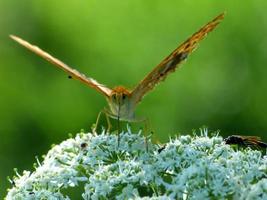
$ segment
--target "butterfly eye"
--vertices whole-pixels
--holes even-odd
[[[112,97],[113,100],[116,100],[116,94],[113,94]]]

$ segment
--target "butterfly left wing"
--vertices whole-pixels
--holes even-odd
[[[141,100],[146,93],[154,88],[156,84],[165,79],[169,73],[174,72],[178,65],[184,61],[192,51],[196,48],[198,43],[222,21],[224,17],[224,13],[219,15],[203,27],[189,38],[176,49],[157,66],[131,91],[131,95],[134,102],[134,104],[136,104],[141,101]]]
[[[11,38],[26,48],[40,56],[54,65],[58,67],[68,73],[70,77],[74,78],[80,81],[90,87],[93,88],[99,92],[107,97],[109,97],[112,91],[112,90],[104,85],[99,83],[95,80],[89,77],[87,77],[83,74],[78,71],[77,70],[70,67],[58,59],[54,57],[48,53],[44,51],[38,47],[34,45],[33,45],[26,41],[16,36],[12,35],[10,35]]]

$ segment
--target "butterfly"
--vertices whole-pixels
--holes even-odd
[[[188,55],[196,48],[198,43],[221,22],[224,17],[224,14],[220,14],[215,18],[204,26],[185,41],[160,63],[142,80],[131,90],[127,89],[123,86],[117,86],[112,89],[104,85],[99,83],[95,80],[93,78],[87,77],[83,74],[72,68],[43,50],[16,36],[10,35],[11,38],[23,46],[45,59],[54,65],[60,68],[68,73],[70,78],[73,78],[78,80],[97,91],[105,97],[108,103],[109,109],[105,109],[105,112],[109,117],[118,119],[118,121],[126,121],[131,122],[136,121],[134,113],[136,107],[141,101],[144,96],[155,87],[158,83],[162,81],[166,78],[168,74],[175,71],[180,64],[187,59]]]
[[[224,139],[224,142],[227,144],[234,144],[245,147],[258,148],[267,148],[267,143],[262,142],[260,137],[256,136],[249,136],[235,135],[231,135]]]

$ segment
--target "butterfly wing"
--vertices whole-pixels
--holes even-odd
[[[136,104],[141,101],[142,97],[149,91],[153,89],[158,83],[166,78],[169,73],[174,72],[178,65],[184,61],[192,51],[196,48],[199,41],[200,41],[210,32],[217,26],[224,17],[224,14],[221,14],[215,18],[207,24],[200,29],[199,31],[194,34],[177,48],[157,66],[131,91],[132,99],[133,97],[134,104]]]
[[[32,45],[26,41],[16,36],[12,35],[10,35],[11,38],[23,46],[40,56],[56,66],[62,69],[67,72],[70,76],[71,77],[76,79],[80,81],[88,86],[93,88],[95,89],[106,96],[110,96],[112,90],[103,85],[99,83],[95,80],[87,77],[83,74],[65,64],[61,61],[56,58],[55,58],[48,53],[39,48],[39,47]]]

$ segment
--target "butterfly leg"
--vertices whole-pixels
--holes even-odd
[[[112,127],[112,125],[110,121],[109,115],[105,112],[106,119],[108,127],[106,130],[106,134],[107,132],[109,134]]]
[[[106,133],[109,133],[111,129],[112,126],[110,120],[108,113],[107,114],[106,110],[103,110],[99,112],[97,118],[96,122],[95,123],[92,127],[92,132],[93,134],[97,134],[97,129],[101,115],[101,114],[105,114],[106,119],[108,127],[106,130]]]
[[[146,151],[148,152],[148,133],[151,127],[149,118],[145,118],[144,121],[144,128],[145,142]],[[151,133],[153,133],[152,130]]]
[[[118,137],[118,146],[119,148],[120,140],[121,125],[120,127],[121,124],[120,123],[121,119],[119,115],[117,116],[113,115],[109,110],[105,109],[101,112],[105,113],[108,126],[107,132],[110,132],[110,130],[112,126],[111,121],[110,123],[110,118],[116,119],[117,121],[117,130],[118,132],[117,131]]]
[[[145,140],[144,142],[146,151],[148,152],[148,139],[149,135],[148,133],[151,127],[150,125],[150,121],[149,118],[143,118],[139,119],[135,119],[130,122],[139,123],[144,123],[144,132],[143,130],[144,134]],[[152,130],[151,133],[153,133]]]
[[[96,135],[97,135],[97,131],[96,133],[99,121],[100,118],[103,111],[100,111],[98,114],[96,121],[93,125],[92,128],[92,133]]]
[[[118,138],[118,142],[117,140],[118,144],[118,148],[120,144],[120,117],[118,114],[117,119],[117,124]]]
[[[107,132],[109,134],[111,130],[112,126],[110,119],[114,117],[113,116],[108,109],[104,108],[102,111],[105,115],[107,124],[108,126],[106,130],[106,134]]]

